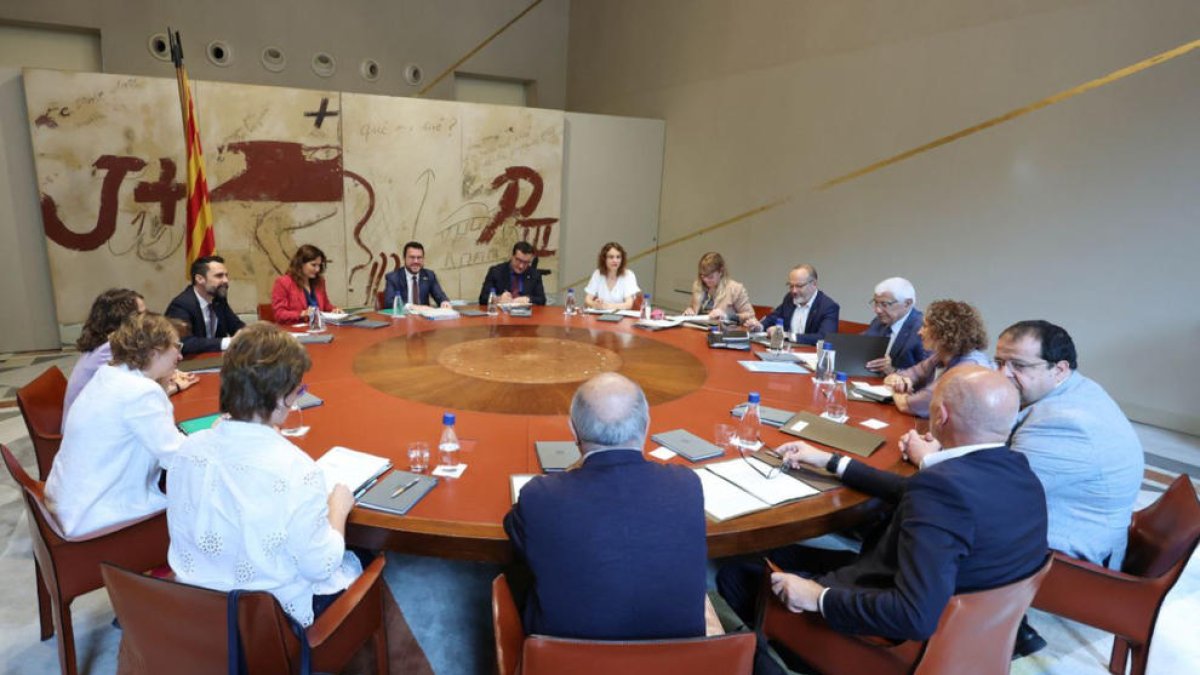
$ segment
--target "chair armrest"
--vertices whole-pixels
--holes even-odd
[[[499,675],[513,675],[517,672],[526,638],[521,618],[517,609],[505,576],[502,572],[492,582],[492,604],[494,635]]]
[[[371,603],[363,603],[370,593],[375,592],[378,600],[378,585],[381,581],[381,575],[385,562],[385,557],[380,554],[364,571],[314,622],[306,631],[310,646],[316,648],[325,643],[348,624],[348,619],[353,615],[368,608]],[[382,603],[378,603],[377,620],[382,622]]]
[[[1152,617],[1161,603],[1165,591],[1159,579],[1148,579],[1127,574],[1055,552],[1053,566],[1031,604],[1036,608],[1084,623],[1100,629],[1139,641],[1144,641]],[[1120,607],[1120,612],[1114,612],[1113,607]]]

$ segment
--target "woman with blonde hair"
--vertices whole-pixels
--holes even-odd
[[[634,272],[627,268],[627,255],[625,249],[618,242],[608,242],[600,249],[596,268],[593,272],[586,288],[586,307],[591,308],[609,310],[631,309],[640,291]]]
[[[915,365],[895,372],[884,379],[884,384],[894,389],[894,403],[901,412],[927,419],[935,381],[951,369],[962,364],[973,364],[995,369],[993,361],[983,350],[987,345],[987,333],[979,311],[968,303],[951,300],[938,300],[928,305],[922,326],[918,332],[926,350],[932,352],[930,356]]]
[[[282,324],[290,324],[307,320],[314,311],[337,312],[341,310],[332,305],[327,296],[323,275],[326,268],[327,258],[322,250],[310,244],[304,244],[297,249],[290,262],[287,272],[275,280],[271,295],[271,303],[275,322]]]
[[[727,277],[728,271],[722,256],[715,252],[708,252],[701,257],[698,264],[698,276],[692,287],[692,297],[689,306],[683,311],[683,315],[704,315],[713,320],[735,321],[741,325],[754,320],[755,314],[744,285]]]
[[[159,380],[171,376],[179,360],[182,346],[171,322],[159,314],[143,314],[129,317],[109,337],[113,362],[101,366],[75,400],[64,422],[63,440],[46,483],[46,502],[67,537],[76,537],[160,511],[167,501],[158,487],[159,476],[185,438],[175,426],[173,408]]]

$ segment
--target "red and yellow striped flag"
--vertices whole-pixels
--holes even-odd
[[[215,254],[215,240],[209,196],[197,117],[183,60],[182,48],[178,32],[169,32],[173,62],[176,69],[185,137],[185,145],[187,161],[186,246],[186,275],[195,259]]]

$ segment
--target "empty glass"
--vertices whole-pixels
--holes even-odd
[[[415,441],[408,444],[408,449],[407,451],[409,462],[410,471],[414,473],[423,473],[429,469],[430,453],[429,444],[422,441]]]
[[[280,433],[287,437],[302,437],[308,433],[310,427],[304,424],[303,412],[299,405],[300,396],[297,396],[297,400],[289,408],[288,415],[280,429]]]

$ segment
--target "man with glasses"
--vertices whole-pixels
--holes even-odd
[[[915,307],[915,289],[908,279],[893,277],[882,281],[875,287],[873,297],[869,304],[876,317],[864,332],[867,336],[889,336],[889,343],[884,356],[866,363],[867,368],[884,376],[891,374],[897,370],[910,367],[928,358],[930,352],[926,351],[918,332],[923,322],[923,313]]]
[[[487,305],[489,293],[494,292],[499,303],[546,305],[546,298],[540,273],[531,267],[534,260],[534,247],[527,242],[519,241],[513,246],[510,260],[500,263],[489,268],[480,290],[479,305]]]
[[[759,322],[753,319],[746,324],[750,330],[759,331],[776,325],[778,320],[782,320],[784,330],[792,343],[812,345],[827,335],[837,333],[840,307],[834,300],[818,289],[818,276],[814,266],[803,263],[793,268],[788,275],[787,292],[781,304]]]
[[[917,473],[908,477],[870,467],[863,462],[815,448],[803,442],[790,442],[777,449],[788,466],[824,467],[837,475],[846,485],[896,506],[883,532],[864,543],[861,552],[822,550],[797,544],[765,554],[778,569],[795,571],[770,574],[771,591],[793,612],[819,612],[832,630],[903,640],[926,640],[934,631],[945,607],[953,594],[1002,586],[1032,574],[1045,562],[1047,517],[1043,491],[1025,456],[1011,451],[1005,443],[1018,411],[1018,392],[1001,374],[980,366],[968,365],[953,369],[937,381],[931,406],[930,427],[932,435],[946,445],[946,451],[927,457]],[[723,597],[747,624],[754,620],[756,598],[765,573],[763,562],[730,563],[719,570],[716,583]],[[759,651],[755,673],[780,672]]]
[[[1010,379],[1020,393],[1021,410],[1009,441],[1012,449],[1024,454],[1045,488],[1049,518],[1049,547],[1074,557],[1119,570],[1124,557],[1133,506],[1143,478],[1144,460],[1141,443],[1124,413],[1100,385],[1077,372],[1077,357],[1073,341],[1064,328],[1043,320],[1020,321],[1004,330],[998,339],[995,358],[998,369]],[[1028,624],[1018,634],[1018,652],[1032,653],[1046,644]],[[909,444],[909,454],[915,462],[938,447],[925,438]]]

